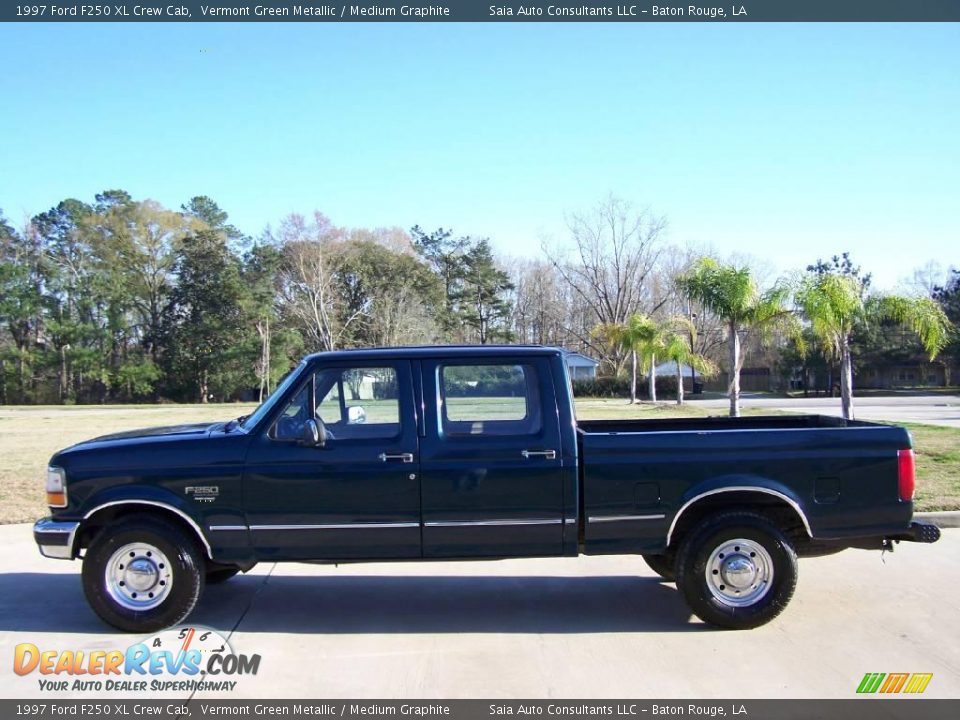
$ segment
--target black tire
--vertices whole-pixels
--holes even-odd
[[[727,629],[750,629],[766,624],[782,612],[793,595],[797,579],[797,556],[789,539],[765,516],[748,511],[733,511],[715,515],[706,519],[689,534],[681,546],[676,567],[678,587],[692,611],[705,622]],[[750,604],[736,606],[730,603],[747,601],[733,599],[725,601],[717,596],[725,589],[728,596],[737,589],[723,586],[723,571],[710,573],[717,578],[715,590],[707,577],[707,566],[714,551],[720,550],[725,542],[743,539],[752,544],[759,555],[767,554],[773,570],[768,583],[757,583],[767,588]],[[744,593],[758,592],[751,587],[746,587]]]
[[[121,630],[131,632],[152,632],[172,626],[184,620],[195,607],[204,586],[204,559],[193,538],[175,525],[151,515],[132,515],[124,518],[99,532],[86,551],[82,569],[82,584],[87,601],[96,614],[107,623]],[[133,543],[145,543],[159,550],[169,560],[169,591],[161,603],[148,609],[132,609],[124,605],[111,595],[106,576],[111,559],[119,549]]]
[[[219,567],[214,569],[210,569],[206,572],[205,579],[205,583],[208,585],[215,585],[223,583],[231,579],[240,572],[239,568]]]
[[[663,579],[669,582],[673,582],[676,576],[675,571],[676,557],[673,553],[664,555],[654,555],[646,554],[642,555],[643,559],[650,568]]]

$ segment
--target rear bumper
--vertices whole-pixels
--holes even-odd
[[[906,532],[894,535],[888,537],[889,540],[925,543],[933,543],[939,540],[941,536],[941,530],[935,525],[929,523],[913,521]]]
[[[893,551],[895,545],[901,541],[923,543],[933,543],[939,541],[941,534],[939,527],[932,524],[913,520],[906,529],[901,531],[851,539],[842,543],[842,546],[861,549]]]
[[[50,518],[43,518],[35,523],[33,530],[34,538],[42,555],[49,558],[64,559],[74,559],[74,546],[75,536],[80,524],[79,522],[72,522],[56,521]]]

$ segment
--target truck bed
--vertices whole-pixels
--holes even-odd
[[[826,428],[879,426],[879,424],[820,415],[776,415],[772,416],[752,416],[735,418],[722,416],[640,420],[596,420],[578,421],[578,430],[582,433],[616,433],[741,430],[811,429]]]
[[[815,415],[781,415],[773,416],[686,418],[659,420],[601,420],[578,422],[578,452],[580,456],[580,515],[585,519],[581,548],[588,553],[662,551],[677,516],[689,502],[725,488],[756,487],[773,502],[781,501],[804,509],[805,533],[815,538],[832,539],[872,535],[909,524],[913,503],[899,501],[897,481],[898,450],[911,447],[910,436],[905,429],[887,425]]]

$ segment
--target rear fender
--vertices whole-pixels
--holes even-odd
[[[813,538],[813,532],[802,501],[793,490],[776,481],[761,476],[751,475],[727,475],[714,478],[691,487],[683,495],[677,511],[672,517],[668,531],[666,541],[668,548],[672,541],[674,532],[685,513],[689,513],[699,503],[707,499],[720,499],[726,494],[748,495],[752,493],[765,500],[775,499],[790,507],[802,524],[808,536]]]

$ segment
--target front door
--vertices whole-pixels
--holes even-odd
[[[425,418],[421,455],[423,510],[423,551],[425,557],[494,557],[559,555],[562,551],[563,521],[563,476],[557,408],[549,361],[530,356],[486,362],[479,360],[423,361],[422,366]]]
[[[261,559],[328,559],[417,558],[421,556],[418,440],[410,365],[406,360],[362,364],[322,364],[315,367],[271,425],[251,442],[244,482],[245,503],[252,542]],[[313,417],[327,439],[322,446],[303,445],[303,424]]]

